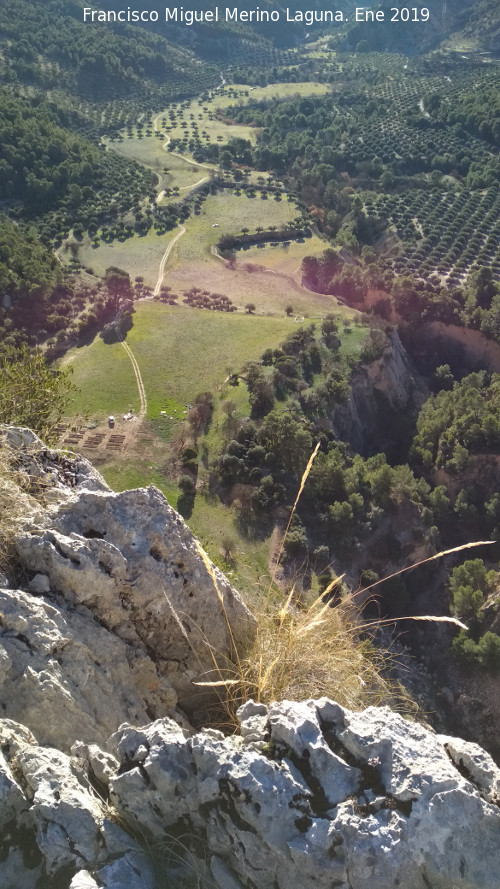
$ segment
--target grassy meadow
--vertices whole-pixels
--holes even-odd
[[[111,243],[101,242],[98,247],[93,247],[89,238],[85,239],[79,248],[79,259],[84,266],[92,269],[95,274],[103,276],[107,268],[111,266],[116,266],[126,271],[133,281],[136,276],[142,276],[146,285],[153,287],[157,280],[161,260],[170,242],[178,232],[177,228],[165,234],[159,235],[152,229],[145,235],[136,235],[124,241],[115,240]]]
[[[136,137],[123,136],[121,141],[111,142],[113,150],[129,159],[148,166],[156,172],[160,180],[161,188],[172,188],[177,187],[182,190],[189,190],[204,174],[204,168],[194,165],[176,154],[167,151],[165,145],[166,140],[155,135],[150,136]]]
[[[129,357],[119,343],[106,345],[100,337],[96,337],[90,345],[72,349],[64,357],[61,362],[62,367],[72,367],[72,381],[78,390],[65,412],[68,417],[88,416],[91,420],[102,421],[110,414],[121,414],[131,407],[137,412],[140,406],[137,385]]]
[[[274,224],[277,228],[285,227],[297,217],[297,209],[295,203],[287,200],[276,201],[272,199],[263,201],[258,194],[252,199],[242,192],[239,196],[227,189],[214,195],[209,195],[202,205],[199,215],[192,215],[186,225],[186,234],[179,244],[178,253],[178,262],[196,262],[204,258],[217,243],[224,234],[239,235],[244,227],[253,233],[259,225],[264,228]]]
[[[209,105],[224,109],[229,106],[237,104],[244,105],[251,101],[257,101],[270,100],[274,98],[283,99],[290,99],[296,96],[302,97],[323,95],[329,93],[329,88],[326,84],[315,82],[308,82],[290,83],[286,82],[270,84],[264,87],[256,86],[252,87],[244,84],[231,84],[218,91],[211,101]]]
[[[246,361],[258,358],[267,347],[276,347],[291,329],[293,322],[285,317],[263,317],[235,313],[231,314],[194,309],[186,306],[171,307],[151,301],[137,302],[133,328],[127,333],[127,342],[133,351],[140,368],[148,399],[148,418],[158,417],[161,410],[175,407],[179,413],[202,391],[219,389],[230,372],[239,370]],[[129,405],[138,406],[137,388],[129,359],[120,344],[105,345],[97,336],[90,345],[72,349],[63,362],[73,367],[73,381],[80,391],[68,409],[68,415],[87,414],[101,420],[110,413],[123,413]]]

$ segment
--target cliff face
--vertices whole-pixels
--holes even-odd
[[[392,456],[394,449],[394,428],[398,424],[398,440],[402,439],[400,424],[415,419],[419,409],[429,394],[422,380],[413,366],[402,344],[397,331],[393,330],[389,337],[389,341],[380,358],[365,365],[358,365],[352,375],[350,396],[346,404],[336,407],[331,419],[333,428],[339,438],[350,443],[353,449],[364,456],[369,456],[377,452],[382,451]]]
[[[192,682],[213,668],[213,654],[226,659],[250,642],[256,624],[236,592],[204,555],[184,523],[155,488],[114,495],[88,462],[49,450],[27,430],[3,430],[14,449],[17,467],[47,504],[25,520],[15,539],[21,589],[0,578],[0,887],[6,889],[156,889],[168,885],[212,889],[303,889],[429,889],[492,889],[500,871],[500,774],[490,757],[476,745],[438,735],[383,708],[354,713],[329,700],[242,705],[239,734],[229,738],[211,728],[195,733],[185,715],[202,703]],[[166,839],[182,835],[183,853],[175,865],[167,861]],[[375,380],[387,380],[389,372],[382,359]]]

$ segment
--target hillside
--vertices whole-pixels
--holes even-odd
[[[500,16],[497,3],[493,0],[481,0],[471,11],[468,20],[463,29],[463,36],[467,39],[472,39],[474,48],[488,50],[498,54],[500,43]]]
[[[96,29],[83,24],[82,4],[73,0],[62,3],[57,0],[50,0],[42,5],[20,0],[5,0],[0,11],[0,46],[2,53],[0,77],[3,82],[27,90],[34,89],[50,92],[54,101],[63,105],[73,115],[89,119],[98,128],[100,115],[94,114],[93,105],[101,106],[112,101],[119,104],[125,99],[139,107],[152,107],[161,102],[191,94],[219,80],[218,73],[208,65],[197,62],[191,51],[166,40],[158,33],[152,34],[141,28]]]
[[[410,55],[422,54],[438,48],[441,42],[466,29],[472,27],[479,38],[485,37],[487,29],[484,4],[479,0],[472,3],[461,0],[451,3],[440,0],[430,0],[430,2],[416,4],[412,9],[408,21],[388,2],[377,3],[375,7],[384,13],[383,19],[376,22],[358,23],[348,28],[347,44],[352,51],[362,41],[366,41],[366,48],[372,51],[401,52]],[[498,21],[498,12],[492,16]],[[478,27],[480,21],[483,25]]]

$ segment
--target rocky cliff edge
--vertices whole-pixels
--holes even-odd
[[[251,642],[256,624],[236,591],[207,558],[181,519],[155,488],[114,494],[87,461],[46,448],[29,430],[2,429],[2,436],[17,470],[36,497],[36,508],[23,516],[13,542],[17,555],[17,589],[6,575],[0,581],[0,879],[1,889],[157,889],[167,886],[224,889],[332,889],[494,889],[500,885],[500,773],[491,758],[477,745],[435,734],[385,708],[353,713],[328,700],[243,705],[239,712],[240,732],[229,738],[212,728],[194,732],[187,717],[202,703],[195,681],[213,670],[213,653],[226,660]]]

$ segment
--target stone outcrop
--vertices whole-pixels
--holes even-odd
[[[40,742],[68,751],[75,740],[104,744],[111,733],[123,722],[142,724],[153,717],[174,713],[177,702],[177,694],[166,678],[160,677],[154,661],[141,649],[135,649],[97,623],[85,607],[70,610],[63,601],[54,601],[19,590],[0,589],[0,695],[3,716],[29,726]]]
[[[124,726],[109,742],[122,767],[119,774],[109,780],[110,797],[123,819],[157,837],[180,821],[203,833],[217,886],[223,889],[289,889],[290,885],[308,889],[396,889],[492,889],[500,872],[500,774],[489,756],[476,745],[437,735],[383,707],[354,714],[327,699],[299,704],[286,701],[266,707],[249,702],[240,711],[241,737],[224,738],[219,732],[189,735],[167,719],[138,730]]]
[[[124,720],[141,722],[171,712],[177,703],[189,713],[204,703],[208,693],[192,683],[210,678],[214,671],[215,653],[223,667],[252,640],[255,621],[230,582],[208,559],[184,522],[155,487],[113,494],[88,461],[48,449],[28,430],[7,430],[9,444],[16,449],[16,466],[29,477],[31,488],[45,498],[46,507],[27,520],[14,542],[21,565],[28,578],[27,588],[39,600],[4,592],[8,623],[0,635],[7,681],[7,713],[37,731],[44,742],[55,743],[41,716],[31,723],[26,712],[44,709],[29,699],[28,688],[47,686],[48,698],[59,693],[72,698],[67,713],[67,723],[77,725],[76,715],[82,702],[81,721],[90,720],[82,737],[101,741]],[[105,703],[111,688],[117,689],[117,702]],[[19,681],[27,696],[16,696],[14,686]],[[61,734],[61,747],[78,737]],[[80,677],[74,696],[68,687]],[[13,646],[20,650],[21,658],[12,658]],[[16,618],[14,602],[18,601],[20,612]],[[103,654],[108,639],[108,655]]]
[[[78,777],[77,762],[58,750],[38,746],[34,737],[26,728],[8,720],[1,720],[0,725],[0,883],[3,889],[30,889],[53,886],[75,889],[93,889],[100,886],[109,889],[155,889],[155,880],[150,857],[109,815],[106,808],[86,780]]]
[[[39,747],[28,729],[7,720],[0,722],[0,827],[3,839],[0,850],[0,885],[5,889],[52,885],[67,889],[133,889],[157,889],[168,877],[176,887],[207,889],[287,889],[294,885],[306,889],[493,889],[500,872],[500,773],[489,756],[476,745],[434,733],[382,707],[354,713],[326,699],[299,704],[287,701],[266,706],[249,701],[240,709],[241,733],[230,738],[213,729],[195,733],[166,717],[140,728],[124,724],[110,739],[105,750],[94,744],[75,743],[71,757],[52,748]],[[168,842],[178,851],[174,837],[180,836],[188,864],[168,864]],[[131,837],[146,839],[147,855]],[[154,850],[162,850],[155,863]]]
[[[54,503],[71,502],[75,488],[81,491],[96,491],[109,492],[110,488],[90,462],[82,457],[76,457],[68,452],[47,448],[37,435],[29,428],[0,425],[0,444],[5,443],[11,450],[15,458],[15,467],[29,479],[29,487],[34,493],[43,495],[43,502],[47,505]]]
[[[358,365],[351,376],[349,397],[346,403],[336,406],[332,418],[332,425],[339,438],[350,443],[356,452],[369,456],[379,451],[390,453],[394,445],[388,425],[389,418],[395,419],[403,412],[409,416],[415,415],[429,394],[402,344],[397,331],[392,330],[388,339],[388,343],[380,357],[365,365]]]

